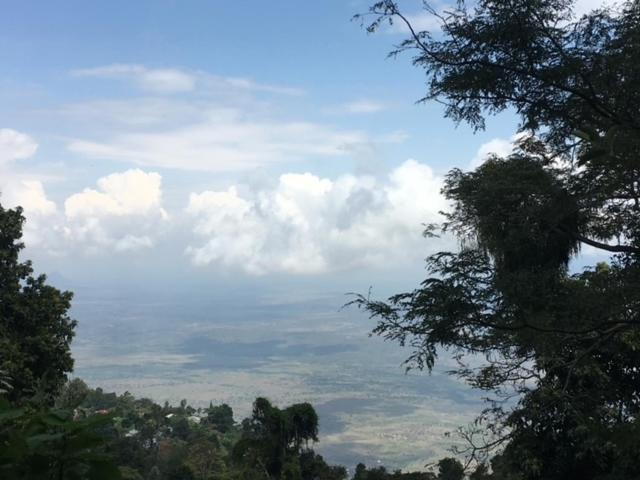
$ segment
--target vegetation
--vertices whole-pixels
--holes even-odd
[[[11,387],[7,392],[8,398],[14,402],[38,394],[44,403],[50,403],[55,393],[64,383],[67,375],[73,368],[73,360],[70,353],[70,343],[73,337],[76,322],[68,317],[72,293],[62,292],[46,283],[46,275],[34,276],[30,261],[20,262],[18,256],[24,245],[20,240],[24,221],[21,209],[5,210],[0,204],[0,389],[4,383],[10,382]]]
[[[638,413],[640,330],[640,44],[640,2],[624,1],[617,10],[602,9],[574,19],[569,0],[480,1],[472,7],[461,1],[449,12],[440,14],[425,4],[425,8],[441,22],[441,33],[416,32],[393,0],[377,2],[368,13],[374,17],[368,28],[373,32],[386,22],[405,22],[411,34],[394,53],[414,51],[413,63],[424,70],[428,79],[425,100],[436,99],[444,104],[446,117],[483,129],[485,116],[507,110],[520,116],[520,139],[514,153],[504,158],[492,157],[474,171],[453,170],[447,176],[443,193],[454,205],[440,229],[459,238],[458,251],[440,252],[427,258],[429,276],[416,290],[391,297],[384,303],[360,295],[354,302],[380,320],[375,333],[415,348],[407,366],[431,369],[442,349],[452,352],[461,363],[452,373],[490,394],[490,404],[472,428],[462,432],[469,444],[468,463],[486,463],[489,453],[501,452],[492,462],[492,475],[482,466],[481,478],[566,479],[639,478]],[[569,265],[585,245],[612,257],[574,274]],[[436,234],[433,225],[426,235]]]
[[[112,479],[230,480],[259,479],[342,480],[348,477],[345,467],[328,465],[309,445],[317,440],[318,418],[312,406],[306,403],[295,404],[281,410],[262,397],[255,400],[252,416],[239,423],[235,422],[232,409],[226,404],[195,409],[184,400],[177,406],[159,405],[148,399],[137,399],[127,392],[121,395],[87,387],[82,380],[75,379],[65,385],[52,409],[12,408],[5,399],[0,405],[0,473],[6,479]],[[371,470],[360,464],[353,479],[433,480],[452,477],[417,474],[389,473],[382,467]]]
[[[109,428],[111,417],[98,415],[83,419],[77,418],[73,419],[68,412],[59,410],[39,409],[33,407],[13,408],[6,399],[0,398],[0,463],[0,477],[8,480],[67,479],[109,479],[120,478],[119,472],[105,448],[104,428]]]

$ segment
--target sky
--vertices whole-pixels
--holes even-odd
[[[438,221],[447,204],[440,194],[444,174],[453,167],[467,169],[479,165],[488,153],[508,154],[518,121],[509,112],[488,120],[486,131],[478,132],[444,119],[441,105],[415,103],[425,93],[423,72],[411,66],[409,55],[390,60],[386,55],[407,33],[394,26],[371,36],[351,17],[368,9],[367,1],[277,2],[169,1],[51,2],[25,0],[5,3],[0,21],[0,197],[3,207],[23,206],[26,214],[25,239],[27,255],[36,260],[36,269],[78,285],[148,286],[169,288],[176,285],[261,286],[286,288],[297,285],[354,290],[370,284],[411,287],[423,273],[422,259],[430,252],[453,246],[451,239],[426,241],[421,235],[423,224]],[[431,28],[434,23],[420,12],[420,1],[405,0],[401,6],[418,27]],[[581,13],[601,2],[581,0],[575,9]]]

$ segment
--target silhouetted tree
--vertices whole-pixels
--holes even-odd
[[[51,403],[55,394],[62,386],[73,367],[70,346],[76,324],[68,315],[72,294],[68,292],[62,292],[46,283],[46,275],[34,276],[31,261],[20,262],[19,255],[24,246],[21,241],[24,219],[21,208],[5,209],[0,205],[0,370],[11,386],[7,393],[10,401],[21,401],[38,393],[39,400],[45,403]]]
[[[438,480],[463,480],[464,476],[464,468],[460,461],[454,458],[442,458],[438,463]]]
[[[493,393],[493,401],[480,419],[488,429],[463,432],[470,445],[466,452],[479,459],[494,448],[504,449],[495,466],[502,478],[551,479],[634,478],[640,476],[638,458],[640,370],[640,28],[640,2],[628,0],[615,9],[603,8],[576,19],[571,13],[571,0],[546,0],[458,2],[443,14],[424,4],[440,25],[438,33],[416,31],[393,0],[373,4],[371,32],[387,21],[403,22],[410,34],[396,52],[414,51],[413,61],[428,76],[425,100],[436,99],[446,105],[445,116],[483,129],[485,116],[510,109],[519,115],[521,137],[513,154],[504,158],[492,157],[474,171],[451,170],[442,191],[452,205],[441,228],[459,239],[460,250],[437,253],[426,259],[429,275],[416,290],[379,302],[360,295],[355,302],[379,320],[376,333],[414,348],[407,365],[431,369],[440,351],[449,350],[461,363],[454,373],[476,387]],[[615,257],[572,275],[569,263],[585,245]],[[483,365],[466,363],[467,355],[486,359]]]
[[[210,405],[207,411],[206,421],[210,424],[215,426],[217,430],[223,433],[227,432],[234,426],[235,422],[233,416],[233,410],[227,403],[217,406]]]
[[[233,448],[233,456],[237,464],[241,464],[251,468],[255,475],[277,478],[301,478],[302,470],[300,463],[301,456],[309,451],[308,442],[317,440],[318,420],[315,410],[307,403],[293,405],[283,410],[273,406],[266,398],[257,398],[254,403],[252,418],[243,421],[242,436]],[[320,461],[316,456],[315,461]]]

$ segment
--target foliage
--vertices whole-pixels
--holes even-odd
[[[312,406],[306,403],[295,404],[280,410],[264,398],[255,399],[253,415],[239,424],[234,421],[231,407],[225,404],[196,409],[183,400],[178,407],[165,403],[163,407],[146,398],[136,398],[127,392],[120,395],[106,392],[99,388],[91,389],[78,378],[65,385],[56,401],[56,405],[75,405],[74,418],[76,422],[100,422],[104,454],[118,467],[122,478],[166,480],[170,479],[223,480],[259,479],[342,480],[348,476],[345,467],[330,465],[309,446],[318,440],[318,417]]]
[[[464,468],[460,461],[454,458],[449,457],[441,459],[438,463],[438,480],[463,480],[464,476]]]
[[[66,383],[61,390],[56,398],[55,405],[57,408],[65,410],[73,410],[80,406],[85,400],[89,394],[90,390],[86,383],[81,378],[74,378]]]
[[[58,410],[46,410],[39,411],[28,407],[20,408],[11,407],[7,400],[0,398],[0,468],[0,477],[9,480],[47,479],[92,480],[111,480],[120,478],[120,473],[104,450],[105,442],[100,430],[111,421],[107,416],[96,416],[83,420],[73,421],[67,412]]]
[[[233,456],[236,462],[251,470],[257,478],[287,478],[293,479],[303,478],[303,473],[300,462],[301,455],[309,452],[308,441],[317,441],[318,425],[318,417],[312,406],[307,403],[295,404],[282,410],[274,406],[265,398],[257,398],[254,403],[252,418],[244,421],[242,425],[242,435],[233,451]]]
[[[509,109],[519,114],[521,136],[515,152],[505,158],[492,157],[471,173],[456,168],[447,175],[443,192],[454,208],[445,215],[442,231],[456,235],[461,245],[458,251],[438,253],[427,258],[428,277],[417,289],[382,302],[358,295],[354,302],[379,320],[375,333],[414,348],[407,367],[432,368],[440,351],[449,350],[460,363],[452,373],[491,394],[489,405],[472,428],[461,433],[468,440],[470,460],[486,461],[486,455],[498,446],[503,452],[492,460],[493,478],[559,479],[637,478],[638,403],[640,360],[640,160],[640,2],[627,0],[617,10],[601,9],[575,19],[570,0],[480,1],[471,6],[462,0],[448,12],[439,13],[425,3],[425,8],[441,22],[441,32],[416,32],[394,1],[378,1],[371,9],[370,32],[387,22],[404,21],[411,35],[393,52],[414,51],[413,61],[427,76],[426,100],[436,99],[446,105],[445,116],[483,129],[485,116]],[[586,245],[614,257],[577,273],[570,272],[570,263]],[[480,465],[474,474],[481,478],[490,475]]]
[[[424,1],[424,7],[441,25],[433,32],[415,30],[393,0],[384,0],[375,3],[370,10],[373,20],[368,26],[369,31],[374,31],[387,21],[405,23],[412,34],[391,53],[414,52],[413,63],[424,70],[427,77],[427,92],[422,100],[439,100],[446,106],[445,115],[457,122],[466,122],[479,129],[484,127],[484,115],[514,109],[521,117],[521,130],[542,132],[546,141],[555,148],[563,148],[576,131],[591,131],[599,136],[615,127],[618,131],[615,135],[635,137],[638,127],[638,107],[640,95],[636,87],[640,78],[637,60],[640,35],[637,28],[639,16],[637,1],[625,1],[617,10],[603,8],[576,19],[572,11],[573,0],[481,0],[477,2],[460,1],[443,13],[439,13]],[[358,15],[364,21],[370,16]]]
[[[220,432],[225,433],[231,430],[234,426],[233,411],[229,405],[225,403],[218,406],[214,406],[210,404],[207,414],[206,421],[213,426]]]
[[[433,472],[403,472],[399,470],[390,472],[383,466],[376,467],[367,469],[366,465],[359,463],[356,467],[352,480],[436,480],[441,477],[436,476]]]
[[[31,261],[20,262],[18,256],[24,245],[20,241],[24,219],[21,209],[4,209],[0,204],[0,370],[2,374],[0,385],[10,384],[7,394],[11,401],[25,400],[37,394],[42,402],[50,403],[53,396],[66,380],[66,375],[73,369],[73,360],[70,353],[70,345],[76,324],[68,315],[72,294],[68,292],[62,292],[46,283],[46,275],[34,276]]]

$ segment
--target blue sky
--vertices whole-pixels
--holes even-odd
[[[370,36],[350,17],[367,9],[367,1],[333,1],[317,2],[214,2],[210,1],[14,2],[5,6],[0,25],[0,187],[4,206],[23,205],[27,216],[26,243],[39,268],[90,284],[98,277],[137,283],[172,273],[179,278],[284,284],[303,281],[321,285],[369,278],[370,283],[420,278],[423,256],[448,242],[428,243],[420,237],[421,224],[438,220],[438,211],[447,206],[439,193],[443,175],[453,166],[468,168],[489,152],[506,153],[517,122],[509,113],[489,120],[487,130],[476,134],[443,118],[439,104],[415,105],[424,92],[424,75],[410,64],[410,55],[388,60],[386,54],[405,33],[392,27]],[[430,26],[430,20],[419,13],[420,2],[406,0],[403,8],[419,26]],[[594,2],[582,1],[579,8],[586,8]]]

